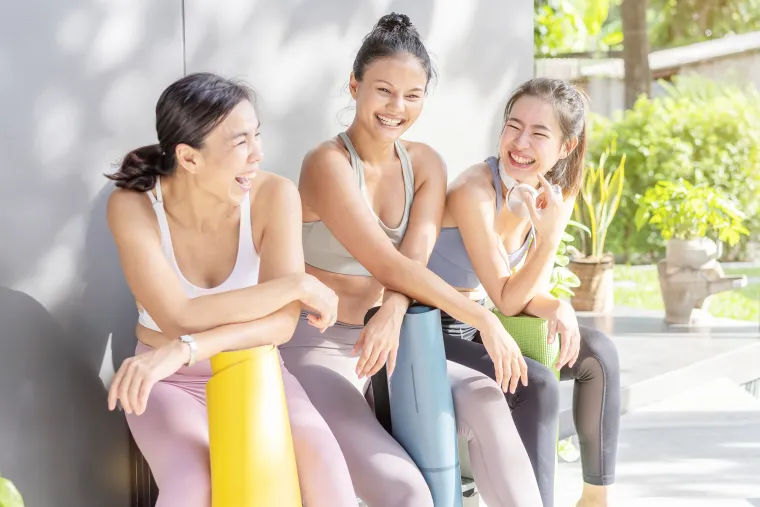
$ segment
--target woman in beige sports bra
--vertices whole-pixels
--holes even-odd
[[[346,132],[323,143],[305,156],[299,185],[303,207],[303,238],[306,269],[339,295],[338,323],[322,333],[308,324],[312,317],[303,312],[292,341],[280,347],[285,365],[297,377],[335,435],[346,459],[357,495],[370,507],[431,507],[433,499],[422,475],[404,449],[379,424],[365,398],[370,377],[386,363],[392,375],[402,319],[412,299],[442,309],[481,330],[489,354],[499,369],[499,383],[478,372],[454,363],[447,364],[460,436],[467,439],[476,482],[488,507],[536,507],[542,504],[528,457],[513,424],[503,393],[528,375],[518,347],[493,314],[455,290],[425,267],[439,230],[446,192],[446,171],[442,159],[427,145],[398,139],[418,118],[432,72],[430,60],[415,28],[405,15],[392,14],[383,17],[365,38],[355,60],[349,89],[356,102],[356,116]],[[369,308],[382,305],[365,328],[362,323]]]

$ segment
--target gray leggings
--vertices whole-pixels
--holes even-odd
[[[580,326],[581,339],[579,356],[573,367],[565,366],[560,372],[561,380],[575,379],[573,398],[573,417],[580,445],[584,482],[594,485],[610,485],[614,481],[620,414],[620,374],[618,354],[613,342],[604,334],[592,328]],[[519,384],[515,394],[507,394],[506,399],[512,410],[512,418],[531,460],[545,507],[553,506],[555,463],[554,458],[559,406],[559,386],[550,370],[536,361],[525,358],[528,365],[528,387]],[[479,333],[473,328],[456,320],[442,312],[442,324],[447,359],[479,371],[493,378],[495,374],[493,364],[480,340]]]
[[[292,339],[280,347],[281,355],[288,370],[298,379],[312,402],[327,423],[337,440],[345,457],[356,493],[370,507],[433,507],[432,497],[421,473],[401,446],[378,422],[366,397],[370,379],[357,379],[355,368],[358,358],[351,355],[351,349],[360,335],[363,326],[338,323],[323,334],[309,324],[302,315]],[[491,507],[541,507],[541,499],[530,462],[501,391],[493,380],[483,374],[458,364],[448,361],[448,372],[453,396],[459,436],[467,439],[474,478],[484,500]]]

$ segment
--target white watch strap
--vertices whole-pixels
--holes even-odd
[[[180,340],[188,345],[190,349],[190,358],[186,364],[186,366],[191,366],[195,365],[197,352],[198,350],[196,340],[192,336],[188,335],[180,336]]]

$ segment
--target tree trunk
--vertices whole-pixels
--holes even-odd
[[[623,0],[621,6],[621,14],[624,39],[623,46],[623,53],[625,76],[625,108],[631,108],[640,94],[651,95],[651,76],[648,59],[649,51],[649,46],[647,24],[647,0]]]

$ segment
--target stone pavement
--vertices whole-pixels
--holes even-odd
[[[636,311],[618,307],[611,315],[578,314],[580,323],[604,330],[615,342],[620,353],[623,403],[616,485],[612,489],[613,507],[760,507],[760,399],[750,394],[748,385],[760,378],[760,324],[708,318],[693,326],[669,326],[664,323],[662,312]],[[560,464],[558,468],[556,507],[573,507],[579,497],[582,486],[581,466],[578,462]],[[572,422],[572,382],[562,382],[561,432],[565,437],[574,433]]]

